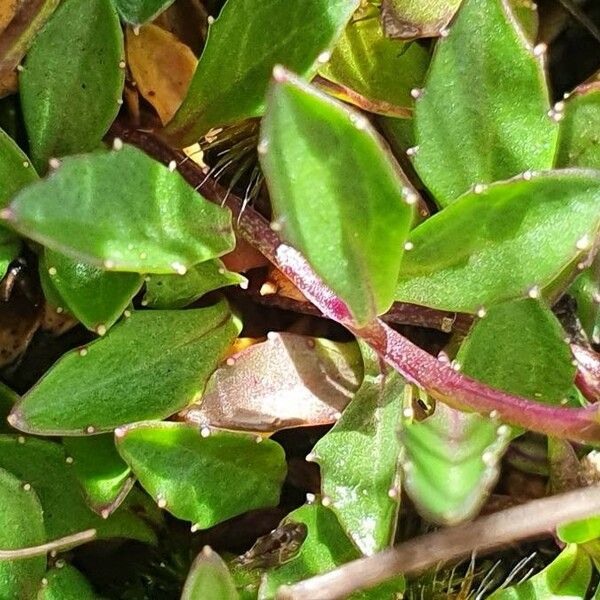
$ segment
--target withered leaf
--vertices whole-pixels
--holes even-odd
[[[287,428],[335,423],[362,381],[363,367],[356,343],[336,343],[328,340],[286,333],[270,333],[266,341],[252,346],[230,357],[211,377],[201,402],[188,408],[184,414],[186,421],[206,426],[265,433],[270,433]]]

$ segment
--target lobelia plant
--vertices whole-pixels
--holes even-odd
[[[46,0],[17,3],[0,0],[0,408],[4,421],[0,435],[0,597],[28,599],[131,598],[235,599],[550,598],[599,597],[600,482],[597,447],[600,442],[600,268],[597,255],[600,225],[599,60],[560,98],[566,62],[547,58],[567,35],[597,34],[592,12],[562,0],[574,18],[515,0],[294,0]]]

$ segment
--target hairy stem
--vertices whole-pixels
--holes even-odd
[[[457,408],[471,410],[484,414],[492,413],[502,421],[552,436],[585,442],[600,440],[600,425],[596,406],[578,409],[545,405],[491,388],[452,369],[449,365],[442,363],[398,333],[378,318],[360,329],[354,324],[348,307],[317,275],[299,252],[281,241],[278,235],[264,218],[250,207],[244,207],[241,199],[223,189],[216,181],[206,176],[193,161],[185,159],[181,153],[172,149],[151,134],[114,125],[112,134],[139,147],[155,158],[165,163],[176,161],[179,173],[207,199],[226,205],[231,209],[238,234],[264,255],[269,261],[281,271],[324,316],[338,322],[369,344],[388,363],[410,382],[424,389],[435,398]]]
[[[384,552],[350,562],[333,571],[305,580],[294,585],[281,587],[276,595],[277,600],[334,600],[346,597],[354,591],[372,587],[399,574],[413,574],[442,563],[466,557],[473,553],[482,554],[498,549],[517,541],[544,535],[551,535],[558,525],[592,516],[600,512],[600,485],[578,490],[533,501],[486,516],[469,523],[441,530],[415,538]]]

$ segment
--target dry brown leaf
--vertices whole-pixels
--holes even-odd
[[[0,33],[3,32],[14,17],[19,7],[23,2],[23,0],[0,0]]]
[[[11,71],[7,72],[0,72],[0,99],[15,93],[18,89],[18,77],[16,71]]]
[[[210,379],[200,404],[191,406],[181,415],[187,421],[203,427],[215,427],[269,434],[284,428],[330,424],[335,422],[358,388],[362,377],[362,361],[356,343],[336,343],[328,340],[286,333],[270,333],[266,341],[252,345],[241,352],[230,356]]]
[[[182,42],[191,48],[195,55],[199,55],[208,32],[208,19],[209,15],[201,0],[178,0],[156,18],[153,23],[172,33]]]
[[[277,294],[297,301],[306,303],[308,300],[288,278],[276,268],[271,266],[268,271],[266,280],[262,286],[260,291],[261,295],[266,295]]]
[[[181,104],[186,94],[197,63],[196,58],[190,48],[181,42],[172,34],[153,24],[148,24],[135,31],[128,27],[126,34],[126,46],[128,65],[140,93],[155,109],[164,125],[169,122]]]
[[[221,258],[226,267],[231,271],[240,273],[244,273],[251,269],[268,265],[269,264],[267,259],[257,250],[242,238],[237,235],[235,249]]]

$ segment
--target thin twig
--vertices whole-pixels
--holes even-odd
[[[371,587],[400,574],[414,574],[436,565],[466,557],[475,552],[479,555],[493,551],[515,542],[544,535],[551,535],[558,525],[589,517],[600,513],[600,485],[578,490],[533,501],[480,518],[473,522],[438,531],[415,538],[386,551],[350,562],[332,571],[303,581],[294,585],[281,587],[276,596],[277,600],[334,600],[345,598],[353,592]]]
[[[16,549],[4,550],[0,550],[0,560],[8,560],[25,559],[45,555],[53,551],[63,551],[88,542],[94,540],[97,533],[96,529],[89,529],[60,538],[40,545]]]
[[[237,232],[284,274],[323,315],[343,325],[355,335],[365,340],[387,362],[410,382],[424,389],[436,399],[458,408],[492,415],[504,422],[549,435],[583,442],[600,440],[600,423],[597,407],[575,408],[546,405],[491,388],[454,370],[450,366],[439,361],[378,319],[360,328],[355,325],[348,307],[316,274],[305,258],[295,249],[283,243],[264,217],[248,206],[244,211],[242,200],[230,192],[225,203],[232,211]],[[150,133],[129,130],[116,123],[111,133],[139,147],[155,158],[167,164],[173,160],[183,159],[182,153],[172,149]],[[190,160],[180,164],[179,173],[206,198],[220,204],[226,196],[226,190],[210,177],[206,178],[199,167]]]

